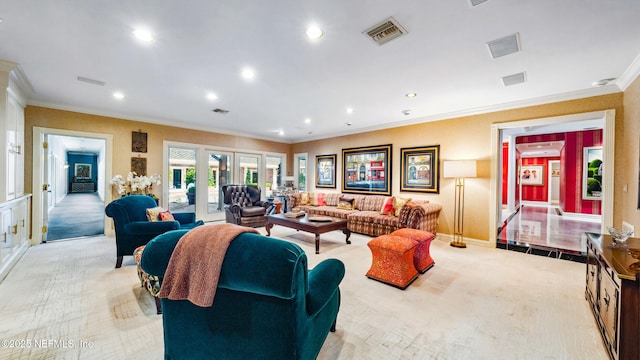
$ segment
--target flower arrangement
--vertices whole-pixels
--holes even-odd
[[[156,174],[149,176],[139,176],[134,172],[130,172],[125,179],[122,175],[116,175],[110,182],[111,184],[116,186],[117,190],[120,195],[139,194],[144,194],[149,195],[153,185],[160,185],[160,175]]]

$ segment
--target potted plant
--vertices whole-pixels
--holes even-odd
[[[195,183],[189,183],[187,186],[187,191],[186,193],[188,201],[188,204],[191,205],[195,204],[195,196],[196,190]]]

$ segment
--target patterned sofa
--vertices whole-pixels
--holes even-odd
[[[310,192],[291,194],[287,195],[287,211],[300,210],[309,214],[329,216],[347,219],[347,226],[350,231],[373,236],[388,234],[400,228],[410,228],[422,230],[436,234],[442,206],[425,200],[410,200],[398,209],[387,214],[383,214],[383,208],[392,197],[377,195],[363,195],[332,193]],[[353,199],[353,210],[340,208],[338,205],[343,198]]]

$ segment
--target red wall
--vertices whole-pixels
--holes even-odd
[[[565,134],[565,145],[561,154],[560,205],[564,211],[572,213],[595,214],[601,214],[601,200],[582,200],[583,154],[583,147],[602,146],[602,130],[591,130],[587,131],[574,132]],[[604,187],[609,184],[603,184]],[[608,185],[613,187],[613,184]]]
[[[508,201],[507,197],[508,195],[508,181],[509,169],[508,165],[509,161],[509,146],[508,142],[504,142],[502,148],[502,205],[506,205]]]
[[[548,178],[550,169],[549,161],[562,159],[559,157],[546,157],[542,158],[522,158],[522,165],[542,165],[544,170],[543,173],[543,185],[522,185],[522,201],[529,201],[548,202],[549,184]]]

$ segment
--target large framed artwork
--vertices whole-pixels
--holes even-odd
[[[520,180],[522,185],[544,185],[544,165],[522,165],[521,168]]]
[[[92,179],[91,174],[92,166],[91,164],[83,163],[75,163],[74,168],[74,175],[75,179]]]
[[[401,191],[439,193],[439,145],[428,146],[407,148],[401,148]]]
[[[147,133],[145,133],[141,131],[135,132],[137,131],[133,131],[132,134],[132,152],[136,152],[147,153]]]
[[[359,193],[389,195],[391,194],[391,164],[392,144],[344,149],[342,151],[342,165],[343,169],[342,178],[342,192],[347,193]]]
[[[337,156],[337,154],[333,154],[329,155],[316,155],[316,188],[336,188],[336,178],[335,167]]]
[[[603,151],[601,146],[597,146],[595,147],[585,147],[583,150],[583,170],[582,193],[583,200],[600,200],[602,197],[602,185]]]
[[[146,158],[138,157],[132,157],[131,160],[131,171],[133,172],[138,176],[145,176],[147,173],[147,160]]]

